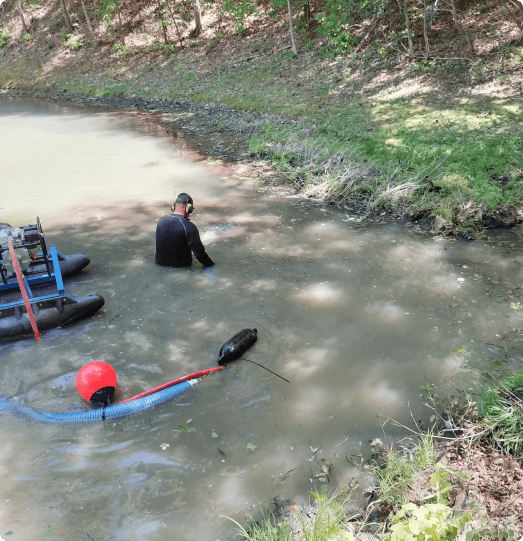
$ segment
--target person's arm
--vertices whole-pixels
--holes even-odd
[[[212,267],[215,263],[211,259],[206,252],[204,247],[200,239],[199,233],[197,227],[193,224],[189,225],[193,227],[187,227],[188,231],[188,243],[199,262],[205,267]]]

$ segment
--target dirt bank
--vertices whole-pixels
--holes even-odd
[[[523,110],[520,103],[523,51],[515,25],[492,26],[491,19],[503,20],[503,10],[497,5],[488,13],[481,8],[469,10],[464,19],[474,42],[474,51],[462,51],[461,36],[453,30],[442,34],[447,15],[442,16],[430,33],[432,60],[406,54],[387,38],[387,27],[376,27],[355,54],[337,54],[323,37],[315,35],[314,26],[297,36],[299,56],[290,53],[287,21],[281,13],[273,23],[268,15],[248,21],[245,33],[237,34],[237,19],[220,19],[214,8],[207,8],[204,33],[195,41],[184,34],[184,45],[150,43],[158,29],[155,22],[140,18],[139,27],[124,27],[118,36],[97,26],[98,44],[90,42],[80,19],[73,35],[64,35],[58,6],[32,7],[28,39],[20,40],[22,30],[16,10],[2,6],[0,26],[11,32],[0,53],[0,88],[30,91],[49,99],[170,114],[169,121],[212,158],[238,162],[264,185],[332,202],[353,213],[355,219],[403,220],[440,234],[474,239],[490,228],[509,227],[521,220],[522,171],[517,140]],[[491,155],[508,155],[506,162],[475,167],[489,146]],[[353,32],[363,39],[370,29],[364,20]],[[476,143],[476,154],[464,152]],[[450,153],[454,164],[446,166]]]

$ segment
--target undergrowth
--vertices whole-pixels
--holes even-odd
[[[376,489],[379,499],[372,504],[389,503],[395,512],[389,522],[381,525],[389,534],[377,537],[376,528],[374,536],[382,541],[449,541],[455,539],[468,523],[477,517],[480,525],[467,533],[466,541],[478,541],[485,538],[515,540],[512,530],[499,535],[493,530],[489,529],[490,525],[483,511],[473,503],[470,511],[457,511],[452,508],[447,497],[455,486],[457,479],[467,477],[459,472],[451,471],[436,460],[432,434],[427,434],[415,448],[401,452],[389,451],[384,467],[373,470],[377,479]],[[248,541],[356,541],[367,525],[366,521],[352,522],[353,528],[348,527],[355,518],[348,515],[345,506],[350,499],[350,492],[340,496],[323,493],[311,492],[315,503],[314,510],[306,513],[299,512],[296,521],[301,524],[300,532],[296,531],[290,518],[279,521],[271,510],[264,511],[261,520],[256,520],[248,514],[246,528],[234,521],[241,536]],[[429,481],[434,491],[423,499],[426,503],[419,504],[407,501],[404,493],[412,485],[416,471],[432,471]]]
[[[520,459],[523,455],[523,412],[522,408],[523,386],[523,370],[514,373],[496,385],[485,387],[479,401],[479,414],[483,419],[483,423],[488,429],[490,436],[490,442],[493,447],[505,454],[511,453],[515,458]]]
[[[250,138],[251,153],[270,155],[275,166],[285,171],[293,171],[299,183],[304,167],[314,179],[315,192],[334,199],[363,200],[374,206],[390,204],[418,212],[426,211],[452,222],[458,215],[461,207],[469,202],[492,211],[502,205],[516,206],[523,196],[523,141],[518,132],[518,125],[523,119],[523,109],[519,104],[479,100],[464,107],[458,104],[442,104],[436,98],[428,97],[424,106],[402,100],[392,100],[385,104],[355,101],[342,107],[331,108],[320,115],[314,114],[299,127],[265,126],[261,133]]]
[[[9,30],[7,29],[2,29],[4,30],[0,30],[0,47],[2,47],[6,44],[7,40],[11,37],[11,34]]]
[[[469,527],[465,537],[467,541],[479,541],[485,539],[503,541],[516,541],[516,533],[508,528],[501,529],[493,528],[484,509],[480,508],[475,502],[470,502],[470,510],[466,511],[457,510],[452,507],[448,497],[460,480],[466,480],[468,476],[458,471],[452,471],[437,460],[432,434],[427,434],[413,452],[406,449],[400,456],[396,451],[388,452],[386,466],[374,471],[378,482],[376,489],[381,502],[392,504],[392,510],[396,510],[388,527],[389,535],[381,538],[381,541],[448,541],[456,539],[468,523],[476,519],[474,527]],[[412,485],[416,472],[431,472],[429,483],[434,491],[420,499],[424,503],[408,501],[406,492]]]
[[[310,493],[315,503],[315,516],[312,525],[302,513],[297,516],[302,528],[302,533],[300,539],[304,541],[352,541],[356,538],[345,529],[350,519],[344,506],[350,499],[350,494],[344,493],[340,495],[329,494],[323,491],[321,493],[315,492]],[[289,518],[277,524],[274,514],[269,510],[265,510],[260,521],[255,520],[252,516],[248,515],[248,525],[246,529],[235,521],[231,519],[238,527],[239,533],[248,541],[295,541]]]

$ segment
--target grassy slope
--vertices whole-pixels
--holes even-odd
[[[286,49],[287,39],[284,19],[276,26],[266,18],[260,18],[247,37],[236,37],[230,21],[227,38],[217,39],[211,24],[206,35],[183,50],[155,45],[132,44],[137,34],[134,30],[125,37],[125,47],[119,40],[99,47],[84,46],[73,52],[71,42],[83,43],[81,34],[62,43],[56,12],[36,13],[32,23],[33,39],[25,43],[13,37],[7,39],[0,62],[0,88],[20,87],[93,95],[124,95],[182,97],[197,101],[218,103],[231,108],[275,113],[302,122],[302,126],[268,126],[249,143],[252,153],[270,155],[275,165],[287,171],[289,180],[308,193],[338,200],[349,199],[415,215],[426,213],[439,217],[440,229],[481,227],[485,214],[503,206],[517,207],[523,195],[523,141],[520,129],[523,113],[517,90],[521,75],[523,48],[509,33],[489,38],[481,37],[496,14],[489,11],[486,23],[473,5],[470,13],[475,14],[475,53],[460,50],[459,34],[445,33],[445,42],[452,54],[472,60],[426,61],[405,58],[397,49],[398,33],[370,44],[357,55],[335,55],[326,43],[305,34],[300,35],[300,55],[296,58]],[[0,25],[16,36],[17,14],[4,12]],[[438,45],[438,31],[435,27],[431,39]]]

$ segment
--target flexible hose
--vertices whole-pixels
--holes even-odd
[[[146,396],[124,403],[116,404],[102,408],[79,412],[68,412],[64,413],[56,412],[47,412],[39,411],[18,402],[4,398],[0,398],[0,410],[7,410],[40,422],[56,424],[75,424],[119,418],[146,410],[174,398],[189,389],[198,382],[198,379],[190,379],[156,392],[151,395]]]
[[[214,372],[226,368],[223,366],[213,368],[199,371],[183,376],[171,381],[134,396],[121,401],[118,403],[121,404],[126,403],[149,395],[157,392],[169,387],[180,383],[190,379],[202,377]]]

